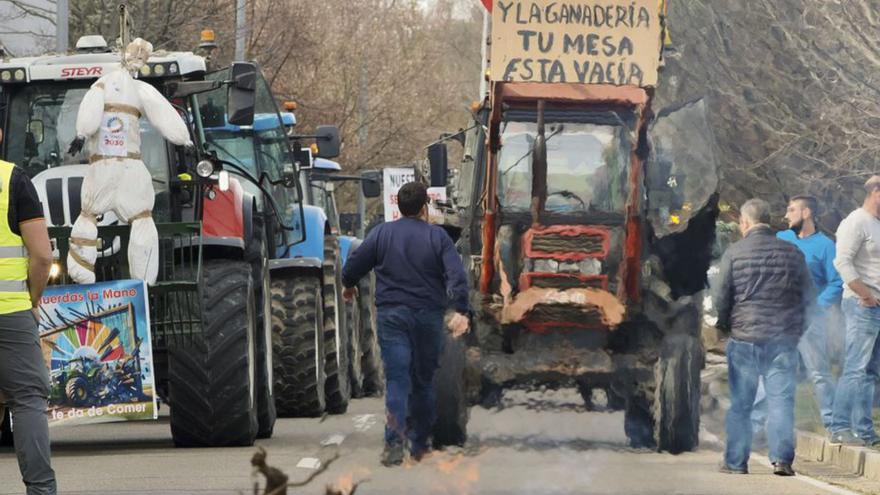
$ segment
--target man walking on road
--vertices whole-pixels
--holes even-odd
[[[398,204],[403,217],[396,221],[382,224],[373,229],[361,245],[348,257],[342,276],[347,301],[356,295],[356,283],[371,270],[375,268],[378,333],[386,380],[386,411],[385,448],[382,455],[382,462],[386,467],[403,463],[405,442],[410,441],[410,456],[417,461],[429,450],[429,439],[435,419],[433,379],[445,341],[444,314],[450,305],[456,312],[448,324],[454,336],[465,333],[468,328],[468,289],[463,265],[450,237],[443,229],[427,222],[427,189],[422,183],[410,182],[401,187],[398,194]]]
[[[49,390],[49,377],[40,346],[38,331],[39,301],[47,283],[52,261],[51,249],[41,204],[30,180],[22,170],[7,162],[0,161],[0,392],[6,397],[12,413],[13,439],[21,473],[29,495],[56,494],[55,475],[50,462],[50,446],[47,417],[47,401]]]
[[[880,332],[880,176],[873,176],[865,184],[867,195],[862,207],[854,211],[840,224],[837,234],[837,256],[834,263],[845,283],[842,307],[846,324],[844,365],[835,397],[831,431],[831,444],[864,445],[875,447],[880,446],[880,439],[875,430],[871,414],[873,403],[875,382],[880,376],[880,341],[877,337]]]
[[[798,345],[798,350],[814,387],[815,397],[820,410],[822,422],[826,430],[830,431],[835,387],[831,369],[829,339],[829,329],[836,323],[829,319],[832,308],[840,303],[841,294],[843,290],[841,278],[834,266],[836,252],[834,242],[817,230],[815,220],[819,211],[818,201],[814,197],[801,195],[793,197],[788,205],[785,217],[790,228],[777,234],[777,238],[790,242],[799,248],[804,256],[818,294],[814,309],[807,324],[807,328]],[[767,403],[760,391],[752,417],[753,421],[763,431],[767,414]]]
[[[763,200],[753,199],[746,202],[740,210],[740,229],[744,238],[730,247],[722,258],[718,285],[713,292],[713,302],[718,311],[718,328],[731,333],[727,346],[727,354],[731,403],[726,420],[726,449],[720,471],[733,474],[747,474],[752,440],[751,415],[759,380],[763,379],[769,405],[768,433],[769,455],[774,465],[774,474],[791,477],[794,457],[794,405],[798,356],[797,345],[804,331],[814,294],[812,280],[802,253],[792,244],[776,238],[769,226],[770,214],[769,205]]]

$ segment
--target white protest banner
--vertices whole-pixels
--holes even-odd
[[[405,184],[415,180],[414,168],[385,168],[383,171],[383,198],[385,221],[388,222],[399,219],[401,216],[397,201],[397,195],[400,188]],[[434,217],[441,212],[432,206],[435,201],[446,201],[447,197],[445,187],[432,187],[427,190],[430,202],[429,207],[429,216]]]

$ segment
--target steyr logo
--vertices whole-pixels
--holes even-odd
[[[64,78],[98,76],[102,75],[103,68],[99,66],[93,67],[79,67],[63,68],[61,72],[61,77]]]

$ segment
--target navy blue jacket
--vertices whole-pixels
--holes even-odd
[[[444,309],[451,307],[464,314],[469,311],[467,280],[462,262],[449,235],[441,228],[418,219],[404,217],[398,220],[381,224],[372,230],[360,246],[350,254],[343,269],[342,278],[345,287],[352,287],[371,270],[375,268],[376,282],[376,307],[398,305],[418,309]]]

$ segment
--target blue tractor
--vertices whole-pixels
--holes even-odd
[[[321,255],[321,244],[318,237],[311,234],[323,228],[324,235],[335,239],[339,247],[339,258],[343,264],[350,253],[363,241],[354,236],[342,234],[335,192],[335,183],[346,181],[357,181],[361,183],[359,203],[363,205],[365,198],[379,196],[381,175],[368,171],[359,176],[343,175],[341,166],[336,162],[320,157],[308,160],[305,153],[300,163],[300,179],[304,185],[304,207],[306,214],[306,242],[291,248],[291,254],[305,258]],[[354,397],[380,394],[382,390],[382,370],[376,333],[376,312],[373,298],[374,284],[373,279],[364,279],[359,287],[359,294],[356,301],[344,304],[344,326],[347,331],[347,350],[339,361],[341,369],[348,369],[350,388],[346,393]],[[295,120],[292,114],[284,113],[281,118],[286,124]],[[291,133],[295,142],[293,148],[297,149],[296,136]],[[338,393],[345,387],[339,387],[334,391]]]
[[[263,221],[254,226],[255,235],[266,238],[266,253],[255,253],[255,257],[263,259],[270,274],[266,314],[271,314],[272,356],[272,392],[278,416],[319,416],[325,412],[342,413],[346,411],[351,394],[349,355],[350,339],[342,296],[340,244],[323,209],[312,205],[303,205],[302,192],[282,185],[297,183],[297,169],[302,157],[295,151],[289,151],[289,139],[285,132],[264,133],[264,125],[277,129],[278,115],[256,113],[253,126],[238,126],[227,124],[206,129],[207,140],[224,160],[233,161],[259,181],[269,184],[254,193],[260,200],[256,206]],[[323,159],[336,157],[339,152],[338,130],[332,126],[320,126],[315,135],[307,137],[316,141],[315,155]],[[280,243],[278,225],[287,225],[306,240],[298,246]],[[280,170],[266,168],[273,145],[288,156]],[[290,117],[283,122],[287,128]]]

